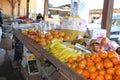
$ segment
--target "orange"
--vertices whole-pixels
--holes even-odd
[[[108,54],[107,56],[107,52],[103,51],[105,52],[101,51],[99,52],[98,52],[101,58],[107,58]]]
[[[92,73],[96,71],[96,67],[94,66],[89,66],[88,69],[89,72]]]
[[[104,80],[104,76],[99,74],[99,75],[96,76],[95,80]]]
[[[108,59],[106,61],[105,59],[103,64],[105,68],[112,68],[113,67],[113,63]]]
[[[98,74],[98,72],[93,72],[95,73],[90,73],[90,80],[94,80]]]
[[[87,65],[87,60],[83,59],[80,63]]]
[[[114,51],[108,51],[108,56],[109,58],[116,57],[116,55]]]
[[[106,75],[105,73],[105,80],[112,80],[112,75],[107,73]]]
[[[114,80],[120,80],[120,76],[116,76]]]
[[[120,64],[117,65],[116,64],[114,68],[116,69],[120,69]]]
[[[94,60],[95,59],[97,55],[93,52],[92,51],[91,59]]]
[[[108,68],[107,71],[108,74],[112,74],[113,75],[115,71],[115,68]]]
[[[78,56],[76,60],[77,63],[81,62],[82,58],[81,56]]]
[[[79,74],[81,74],[83,70],[78,67],[75,67],[75,72]]]
[[[78,67],[81,69],[83,69],[87,66],[83,63],[78,63]]]
[[[74,63],[74,58],[70,57],[67,59],[68,63]]]
[[[119,61],[117,57],[112,57],[111,60],[113,63],[114,64],[116,65],[119,64]]]
[[[115,71],[116,75],[119,75],[120,77],[120,69],[118,69]]]
[[[94,60],[95,63],[101,62],[101,60],[102,60],[100,56],[96,56]]]
[[[90,73],[86,70],[85,70],[83,71],[82,72],[82,76],[86,77],[84,78],[89,78],[90,77]]]
[[[90,54],[86,53],[85,56],[86,60],[87,59],[91,57]]]
[[[99,70],[103,69],[103,63],[102,62],[98,62],[97,64],[96,62],[96,66],[97,70]]]
[[[95,63],[91,60],[90,59],[87,63],[87,66],[93,66],[94,64]]]
[[[105,75],[106,73],[107,72],[103,69],[104,70],[99,70],[98,74],[99,73],[101,75]]]

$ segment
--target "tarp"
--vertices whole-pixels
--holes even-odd
[[[120,14],[113,14],[112,19],[120,19]]]

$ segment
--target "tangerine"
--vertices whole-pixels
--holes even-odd
[[[82,72],[82,76],[86,77],[84,78],[89,78],[90,77],[90,73],[86,70],[85,70],[83,71]]]
[[[114,64],[116,65],[119,64],[119,61],[117,57],[112,57],[111,60],[113,63]]]
[[[108,74],[112,74],[113,75],[115,71],[115,68],[108,68],[107,71]]]
[[[89,66],[88,69],[89,72],[92,73],[96,71],[96,67],[94,66]]]
[[[102,67],[104,67],[102,62],[98,62],[97,64],[96,62],[96,66],[97,70],[100,70],[104,68]]]
[[[99,74],[99,75],[96,76],[95,80],[104,80],[104,76]]]
[[[112,80],[112,75],[107,73],[106,75],[105,73],[105,80]]]

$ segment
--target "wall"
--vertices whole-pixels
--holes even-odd
[[[11,15],[12,14],[12,10],[11,6],[7,0],[0,0],[0,8],[2,8],[4,13],[6,14],[10,14]],[[20,9],[20,16],[25,16],[26,14],[26,1],[28,0],[21,0]],[[31,12],[35,13],[36,11],[36,0],[30,0],[29,8],[29,12]],[[16,3],[14,10],[14,15],[17,16],[18,14],[18,3]]]
[[[12,14],[12,10],[11,6],[7,0],[0,0],[0,9],[1,7],[3,11],[6,15],[7,14],[11,15]]]

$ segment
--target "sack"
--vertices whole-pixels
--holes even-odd
[[[76,40],[79,35],[81,35],[83,37],[84,36],[87,29],[86,27],[87,23],[85,20],[80,18],[81,17],[75,16],[69,16],[71,17],[67,17],[61,18],[61,29],[64,33],[65,32],[66,35],[64,36],[69,36],[70,37],[70,41]]]

